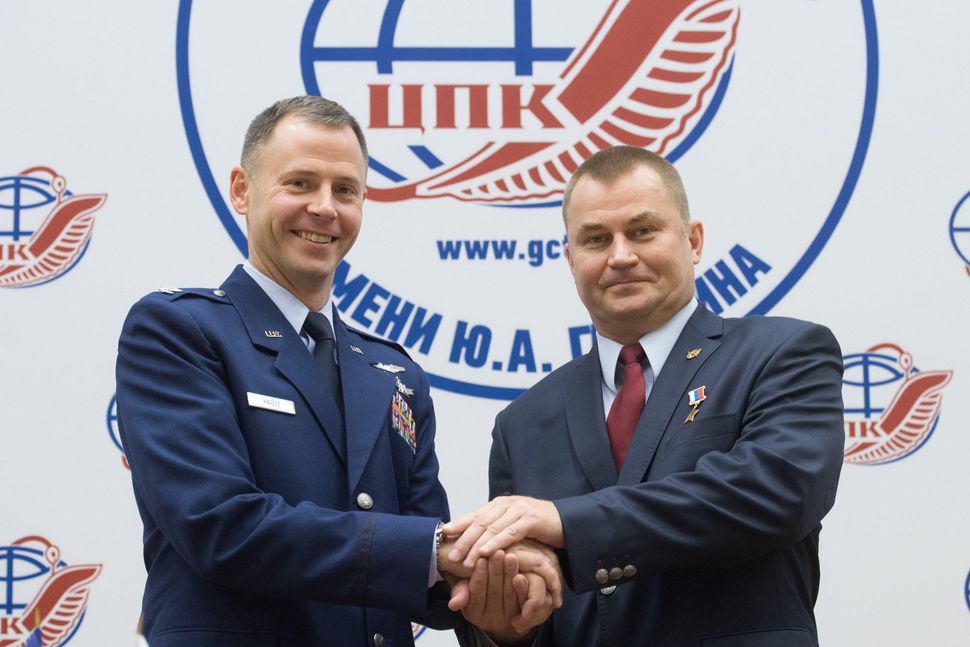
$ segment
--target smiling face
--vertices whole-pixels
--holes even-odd
[[[581,177],[573,189],[566,213],[566,224],[569,243],[566,247],[567,258],[580,297],[590,313],[593,323],[601,334],[622,344],[634,343],[643,335],[661,326],[688,303],[694,294],[694,266],[699,262],[703,244],[703,226],[695,220],[685,226],[679,204],[670,194],[657,172],[647,166],[638,165],[612,182],[605,184],[588,176]]]
[[[236,211],[246,216],[250,260],[253,266],[291,292],[312,310],[321,308],[329,297],[335,268],[351,248],[359,232],[365,191],[365,161],[358,141],[351,127],[328,128],[293,115],[282,118],[247,170],[237,167],[232,170],[230,185],[231,201]]]

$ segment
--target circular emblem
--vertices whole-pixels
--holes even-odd
[[[120,454],[122,464],[126,469],[130,469],[125,455],[123,446],[121,442],[118,424],[117,405],[116,396],[112,394],[106,413],[106,424],[109,438]]]
[[[873,465],[895,462],[912,454],[924,445],[936,429],[941,408],[943,389],[950,381],[952,370],[919,371],[913,364],[912,355],[893,344],[879,344],[864,352],[844,356],[843,388],[846,438],[845,459],[847,463]]]
[[[0,622],[3,628],[2,639],[13,639],[2,644],[61,646],[68,643],[79,630],[85,614],[90,586],[100,573],[101,565],[84,565],[70,566],[60,558],[60,549],[41,536],[23,537],[9,545],[0,547]]]
[[[960,199],[952,213],[949,224],[949,233],[952,246],[964,264],[968,275],[970,275],[970,200],[970,191]]]
[[[851,198],[867,152],[877,95],[878,51],[872,1],[800,5],[719,0],[596,0],[569,5],[529,0],[501,3],[390,0],[364,4],[350,0],[315,0],[305,15],[278,8],[243,11],[230,26],[216,8],[181,0],[177,36],[177,70],[183,121],[196,168],[216,213],[244,256],[247,248],[244,221],[228,207],[225,176],[237,160],[248,119],[277,98],[306,93],[334,98],[358,117],[367,132],[370,158],[363,234],[335,276],[334,299],[349,324],[402,344],[427,369],[432,386],[470,395],[510,400],[556,366],[588,350],[594,338],[587,313],[576,297],[564,255],[561,194],[569,175],[592,152],[618,143],[645,147],[676,163],[686,183],[694,217],[704,222],[708,235],[696,282],[698,297],[716,312],[734,316],[768,312],[801,278],[830,238]],[[225,84],[252,89],[248,96],[226,96]],[[256,52],[243,44],[256,41],[279,44]],[[189,48],[190,42],[219,43],[217,47]],[[819,48],[817,33],[827,33],[826,47]]]
[[[94,222],[94,214],[104,203],[106,194],[74,195],[67,189],[67,180],[52,169],[45,167],[32,167],[14,176],[0,177],[0,287],[33,287],[52,281],[69,271],[81,260],[89,245]]]

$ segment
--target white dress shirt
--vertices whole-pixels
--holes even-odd
[[[645,395],[648,399],[654,383],[684,327],[698,305],[697,299],[692,299],[689,303],[659,328],[642,336],[639,341],[645,352],[649,364],[644,372],[645,384]],[[602,377],[602,392],[605,416],[608,416],[619,387],[616,383],[617,361],[623,345],[602,335],[597,330],[596,337],[598,346]]]

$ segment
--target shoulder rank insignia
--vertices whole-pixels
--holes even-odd
[[[397,365],[391,364],[386,364],[380,362],[372,364],[373,367],[393,374],[406,371],[405,368]]]
[[[706,386],[701,386],[688,392],[688,404],[693,407],[684,422],[686,423],[693,422],[695,416],[701,403],[706,400]]]
[[[357,346],[353,345],[350,345],[350,350],[358,354],[364,354],[363,350]]]
[[[173,287],[163,287],[155,290],[157,292],[167,294],[174,294],[183,291],[179,288]]]
[[[407,387],[395,374],[395,384],[397,389],[399,393],[406,396],[410,396],[414,395],[414,390]]]

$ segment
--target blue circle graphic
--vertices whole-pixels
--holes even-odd
[[[833,234],[850,201],[863,167],[871,138],[878,94],[879,64],[877,27],[872,0],[860,0],[865,34],[866,66],[865,96],[858,134],[850,163],[836,199],[820,229],[807,248],[780,283],[746,314],[766,314],[782,299],[805,274]],[[206,157],[200,135],[193,105],[189,63],[189,35],[193,0],[180,0],[177,23],[176,44],[176,67],[178,91],[183,124],[193,160],[209,200],[221,222],[242,255],[247,256],[247,239],[221,195]],[[526,389],[478,384],[428,373],[431,386],[461,394],[500,400],[512,400]],[[404,0],[390,0],[383,21],[393,21]],[[315,0],[309,12],[321,14],[329,0]],[[310,21],[308,18],[301,36],[301,47],[305,47]],[[730,75],[727,74],[717,92],[722,92]],[[682,147],[672,151],[680,155],[687,149]],[[710,107],[715,110],[720,98]],[[713,114],[709,108],[704,119]],[[697,137],[701,134],[703,128],[698,128]],[[694,143],[685,141],[685,146]]]
[[[15,546],[0,546],[0,616],[8,617],[17,614],[28,606],[29,600],[18,601],[15,597],[18,583],[46,576],[50,571],[50,566],[44,559],[44,551],[26,546]],[[72,639],[80,628],[86,615],[86,611],[79,616],[77,624],[60,645],[66,644]],[[65,561],[59,559],[57,567],[61,568],[68,565]]]

